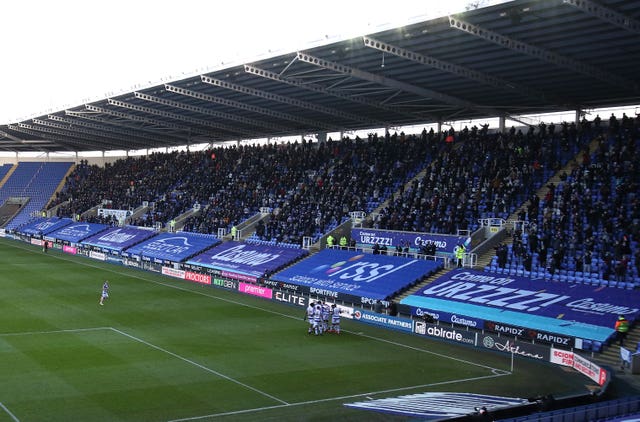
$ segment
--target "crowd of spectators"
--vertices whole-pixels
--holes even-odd
[[[640,118],[633,119],[624,115],[620,122],[612,114],[607,127],[602,127],[599,118],[594,121],[593,153],[585,148],[569,172],[562,174],[560,184],[547,184],[545,196],[541,199],[534,195],[529,200],[525,209],[520,213],[519,220],[524,221],[523,230],[515,230],[514,241],[507,258],[503,253],[497,254],[499,267],[521,266],[527,271],[544,271],[551,275],[570,271],[579,274],[583,277],[601,279],[625,285],[635,280],[640,281],[640,250],[637,245],[640,240],[640,127]]]
[[[383,229],[451,234],[457,234],[459,230],[475,230],[479,219],[492,217],[505,218],[519,206],[531,192],[535,191],[549,175],[577,152],[583,139],[579,129],[573,124],[563,124],[560,131],[556,131],[554,125],[541,125],[536,133],[532,126],[526,134],[514,128],[505,133],[489,133],[488,127],[465,129],[457,134],[451,129],[447,136],[455,139],[455,143],[436,156],[423,177],[413,181],[408,189],[400,188],[389,203],[376,218],[373,226]]]
[[[145,226],[163,225],[199,204],[202,211],[186,220],[183,230],[204,233],[216,233],[219,228],[229,229],[266,208],[271,211],[269,217],[257,232],[258,238],[300,244],[306,235],[316,239],[348,218],[351,211],[370,211],[395,189],[429,162],[431,153],[435,151],[435,138],[388,133],[383,138],[373,134],[366,139],[357,138],[313,143],[306,141],[289,144],[219,148],[197,152],[175,152],[122,159],[101,168],[82,162],[68,179],[64,188],[50,206],[59,205],[58,216],[78,217],[95,206],[132,211],[147,201],[150,210],[135,219],[130,223]],[[94,221],[102,217],[80,217]]]

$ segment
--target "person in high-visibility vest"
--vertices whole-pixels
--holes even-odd
[[[463,264],[464,257],[466,250],[464,246],[460,244],[458,244],[454,249],[454,254],[457,260],[457,267],[460,268],[464,265]]]
[[[346,236],[342,236],[339,241],[340,248],[342,249],[346,249],[347,245],[347,240]]]
[[[328,235],[326,239],[326,244],[327,248],[332,248],[334,245],[335,240],[333,236],[332,235]]]
[[[624,315],[620,315],[614,326],[616,332],[616,336],[619,342],[619,345],[622,346],[624,345],[624,341],[626,337],[630,327],[629,321],[625,317]]]
[[[237,229],[235,225],[233,226],[232,226],[230,230],[231,238],[233,240],[235,240],[236,239]]]

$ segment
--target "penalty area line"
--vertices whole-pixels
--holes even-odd
[[[118,329],[110,327],[110,329],[119,334],[133,340],[152,348],[167,354],[182,361],[190,364],[210,373],[248,389],[253,391],[263,396],[267,397],[284,405],[288,405],[287,402],[265,392],[242,382],[229,376],[223,374],[213,369],[207,367],[194,361],[189,359],[139,338]]]
[[[494,378],[510,375],[509,373],[500,373],[491,375],[461,379],[412,386],[355,394],[300,402],[240,410],[221,413],[203,415],[178,419],[174,419],[166,422],[182,422],[193,421],[201,419],[230,416],[284,408],[316,404],[326,402],[352,399],[380,394],[394,393],[421,388],[432,387],[444,385],[461,383]]]
[[[13,421],[18,422],[20,422],[18,418],[1,402],[0,403],[0,407],[11,417]]]

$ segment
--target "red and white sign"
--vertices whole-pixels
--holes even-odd
[[[184,270],[180,270],[169,267],[162,267],[162,269],[161,274],[177,278],[184,279],[185,277],[185,272]]]
[[[198,283],[209,285],[211,285],[212,280],[210,275],[186,271],[185,274],[184,279]]]
[[[599,366],[585,358],[573,352],[552,348],[551,351],[551,362],[562,365],[571,367],[601,385],[603,385],[606,381],[606,371]]]

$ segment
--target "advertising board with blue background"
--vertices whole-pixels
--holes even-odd
[[[409,333],[413,332],[413,321],[405,318],[400,318],[382,314],[371,312],[364,310],[356,309],[352,315],[354,320],[360,321],[366,323]]]
[[[468,270],[454,270],[440,277],[416,293],[402,300],[401,304],[436,311],[450,312],[475,318],[542,330],[575,337],[604,341],[612,334],[615,321],[620,314],[624,314],[629,320],[636,320],[639,315],[640,292],[613,288],[570,283],[550,282],[515,276],[504,276]]]
[[[232,241],[223,244],[196,256],[186,262],[189,264],[257,277],[261,277],[266,273],[270,273],[277,270],[307,254],[306,250],[302,249],[273,246],[256,245]]]
[[[162,233],[148,240],[142,242],[127,249],[124,253],[134,256],[138,256],[178,262],[180,262],[220,242],[218,238],[212,235],[186,232],[180,232],[176,233]]]
[[[436,246],[436,252],[452,254],[457,244],[463,244],[469,251],[471,239],[468,237],[449,235],[442,235],[430,233],[406,232],[391,231],[375,229],[370,229],[356,228],[351,230],[351,239],[356,240],[356,246],[362,248],[370,248],[375,244],[387,246],[389,254],[393,253],[397,245],[403,245],[408,244],[411,252],[419,252],[423,246],[429,243],[434,243]]]
[[[94,235],[82,241],[82,245],[98,247],[107,250],[119,252],[153,236],[158,233],[152,230],[131,226],[126,226],[122,227],[116,227],[109,229],[104,232]]]
[[[49,233],[47,237],[50,237],[55,239],[77,243],[84,239],[101,232],[110,227],[110,226],[104,224],[94,223],[79,222],[77,223],[73,223],[53,232]]]
[[[41,217],[43,218],[37,218],[22,226],[16,229],[17,232],[22,234],[34,236],[46,235],[49,233],[71,224],[73,220],[69,218],[56,218],[58,217],[47,218]]]
[[[332,249],[325,249],[272,276],[273,280],[332,291],[351,295],[383,300],[420,279],[432,273],[441,268],[442,264],[435,261],[382,255],[362,254],[355,252]]]

